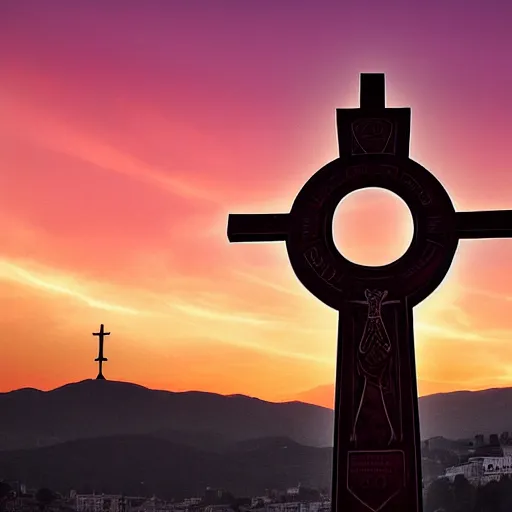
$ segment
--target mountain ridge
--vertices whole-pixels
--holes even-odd
[[[92,438],[112,435],[149,434],[163,430],[172,430],[191,433],[212,432],[232,441],[261,437],[288,436],[305,445],[326,446],[332,444],[332,410],[301,402],[274,403],[242,395],[225,396],[201,391],[173,392],[162,390],[152,390],[136,384],[103,380],[85,380],[42,392],[25,392],[17,390],[0,395],[0,410],[9,411],[2,419],[0,427],[0,450],[32,448],[83,438]]]
[[[304,390],[294,394],[283,397],[282,402],[293,401],[300,401],[332,409],[334,408],[334,383],[328,383]],[[433,392],[421,393],[419,397],[421,399],[429,396],[436,395],[436,396],[455,393],[478,392],[504,389],[508,389],[508,387],[503,388],[498,387],[494,388],[486,388],[479,390],[460,390],[445,392]],[[419,390],[427,388],[433,384],[428,381],[418,381]]]
[[[47,391],[26,388],[0,393],[0,410],[7,411],[0,425],[0,450],[34,448],[79,439],[121,435],[154,435],[204,449],[218,450],[236,442],[250,439],[272,437],[288,437],[301,444],[318,447],[332,446],[334,411],[331,409],[299,401],[271,402],[241,394],[223,395],[201,391],[177,392],[151,389],[137,384],[113,381],[84,380]],[[479,433],[486,435],[510,430],[512,426],[512,388],[492,388],[479,391],[459,391],[429,395],[419,398],[421,434],[422,439],[440,436],[450,439],[470,438]]]

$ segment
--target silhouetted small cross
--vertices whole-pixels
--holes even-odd
[[[94,360],[99,363],[99,371],[97,379],[101,380],[105,380],[102,371],[102,363],[108,361],[108,359],[104,357],[104,337],[110,335],[110,332],[104,332],[104,324],[100,324],[100,332],[93,333],[92,332],[93,336],[98,336],[99,340],[99,348],[98,357]]]

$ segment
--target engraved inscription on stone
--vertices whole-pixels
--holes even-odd
[[[319,225],[315,218],[306,217],[302,219],[301,231],[300,232],[304,240],[311,241],[315,241],[319,240]]]
[[[404,452],[400,450],[383,450],[381,451],[353,451],[348,453],[348,459],[347,488],[353,496],[373,512],[379,511],[394,497],[399,494],[401,490],[405,485],[405,461]]]
[[[352,123],[352,154],[370,154],[395,153],[394,140],[394,124],[387,119],[380,119],[372,118],[370,119],[361,119],[357,120]]]
[[[400,173],[399,167],[389,165],[367,166],[361,165],[351,166],[346,169],[346,179],[349,180],[359,176],[367,175],[383,177],[387,177],[394,180],[398,180]]]
[[[365,175],[369,174],[369,170],[367,166],[359,165],[357,166],[353,166],[349,167],[346,169],[346,173],[347,179],[351,179],[358,176]]]
[[[420,257],[414,265],[404,272],[403,277],[408,278],[422,271],[431,261],[439,250],[440,248],[438,245],[430,242],[427,242],[425,249]]]
[[[429,205],[431,202],[430,196],[421,186],[410,174],[404,173],[402,176],[402,182],[418,197],[420,201],[423,206]]]
[[[378,165],[374,170],[374,174],[377,175],[384,176],[394,179],[392,180],[397,180],[399,175],[399,168],[395,166],[387,165]]]
[[[439,216],[433,216],[427,218],[426,229],[428,234],[438,234],[443,232],[443,218]]]

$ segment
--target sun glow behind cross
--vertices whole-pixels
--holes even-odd
[[[380,266],[388,264],[400,258],[407,250],[412,241],[414,230],[413,220],[408,207],[403,200],[396,195],[384,189],[372,188],[357,191],[350,194],[343,199],[336,209],[333,226],[334,241],[339,251],[349,260],[362,265],[373,266]]]

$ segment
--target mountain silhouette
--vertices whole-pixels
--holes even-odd
[[[163,498],[181,498],[202,495],[207,486],[224,488],[239,496],[253,496],[263,493],[265,489],[295,486],[298,482],[318,488],[329,488],[332,463],[332,449],[308,447],[282,437],[236,444],[230,449],[220,453],[214,453],[176,444],[150,436],[117,436],[95,439],[83,439],[37,449],[0,452],[0,474],[3,478],[30,482],[32,486],[57,489],[61,492],[67,492],[72,489],[83,492],[125,493],[129,495],[150,496],[154,494]]]
[[[294,400],[317,405],[324,407],[334,409],[334,384],[325,384],[311,389],[300,392],[288,398]]]
[[[266,438],[286,438],[302,445],[317,447],[332,446],[333,424],[333,410],[300,402],[272,403],[241,395],[226,396],[202,392],[173,392],[154,390],[125,382],[86,380],[45,392],[33,389],[24,389],[0,394],[0,409],[2,416],[0,427],[0,450],[32,449],[77,440],[116,436],[148,435],[152,438],[208,452],[218,453],[232,447],[238,442]],[[421,434],[422,439],[440,436],[450,439],[470,438],[479,433],[486,435],[510,430],[512,425],[512,387],[473,392],[465,391],[426,396],[419,399]]]
[[[462,391],[425,396],[420,398],[419,403],[421,430],[422,438],[428,438],[440,436],[450,439],[467,439],[472,438],[477,434],[483,434],[487,436],[494,433],[508,432],[512,431],[512,388],[494,388],[480,391]]]
[[[487,436],[493,433],[499,433],[512,430],[512,388],[495,388],[481,391],[461,391],[433,394],[419,398],[419,407],[421,438],[426,439],[439,436],[451,439],[471,438],[480,433]],[[310,403],[323,404],[328,408],[330,403],[334,403],[334,384],[328,384],[297,394],[294,398]],[[428,382],[423,380],[425,389]]]
[[[0,431],[0,450],[8,450],[41,447],[81,439],[110,436],[155,434],[161,439],[205,449],[217,450],[236,442],[249,439],[268,437],[288,437],[301,444],[320,447],[332,445],[333,427],[333,412],[328,409],[300,402],[280,403],[271,403],[241,395],[226,396],[203,392],[175,392],[152,390],[138,385],[115,381],[87,380],[67,385],[47,392],[30,389],[24,389],[0,394],[0,409],[2,416]]]
[[[0,426],[0,478],[26,481],[32,486],[53,488],[63,492],[74,489],[80,492],[122,492],[133,495],[152,495],[179,498],[201,494],[207,486],[225,488],[240,496],[259,494],[267,488],[282,488],[298,484],[329,488],[332,459],[333,410],[299,402],[271,403],[241,395],[226,396],[201,392],[176,393],[149,389],[130,383],[90,380],[67,385],[47,392],[28,388],[0,394],[0,410],[3,414]],[[422,439],[443,436],[448,439],[471,438],[478,433],[486,435],[508,431],[512,423],[512,387],[473,392],[463,391],[422,397],[419,401]]]
[[[299,401],[313,404],[328,408],[334,408],[334,383],[322,385],[295,394],[291,396],[287,396],[284,401]],[[425,396],[435,394],[433,391],[437,386],[437,384],[426,380],[418,380],[418,391],[421,396]]]

